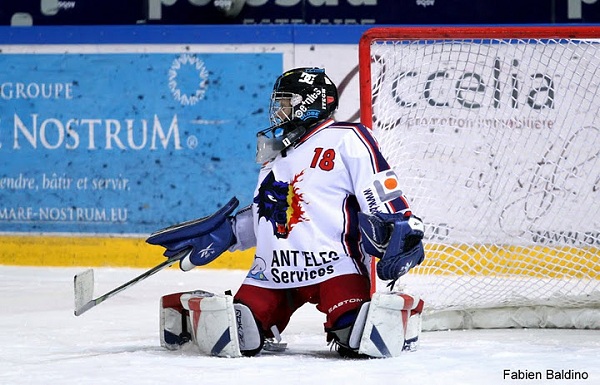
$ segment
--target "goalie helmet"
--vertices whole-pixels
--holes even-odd
[[[338,93],[335,84],[331,81],[322,68],[297,68],[284,73],[276,80],[271,97],[269,111],[271,126],[257,133],[257,147],[256,162],[261,163],[272,159],[278,154],[301,139],[307,131],[309,127],[330,117],[338,106]]]

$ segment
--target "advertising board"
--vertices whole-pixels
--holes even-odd
[[[145,37],[135,27],[94,29],[36,27],[15,31],[11,26],[3,30],[0,83],[0,232],[10,237],[3,242],[10,262],[19,261],[23,243],[35,246],[27,254],[32,262],[51,258],[55,236],[65,236],[64,244],[57,243],[54,250],[77,249],[74,245],[87,237],[132,238],[119,248],[128,251],[133,260],[145,260],[140,250],[140,241],[156,230],[180,222],[208,215],[236,195],[243,206],[251,203],[259,167],[255,162],[256,132],[269,126],[268,108],[273,82],[286,69],[299,66],[324,66],[340,88],[342,106],[335,117],[344,120],[358,120],[357,42],[361,31],[352,30],[356,40],[348,40],[348,30],[344,28],[335,33],[344,37],[339,44],[319,44],[322,35],[311,40],[310,33],[299,39],[290,27],[279,26],[278,33],[264,33],[265,27],[243,26],[244,32],[226,27],[206,27],[199,32],[195,28],[147,27]],[[106,255],[106,243],[95,240],[92,247],[86,246],[86,262],[115,257]],[[253,33],[258,43],[240,43]],[[77,264],[80,254],[75,251],[70,258]],[[199,44],[186,44],[193,39]]]

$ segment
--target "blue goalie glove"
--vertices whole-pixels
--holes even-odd
[[[425,256],[422,241],[424,234],[424,225],[420,218],[413,216],[407,218],[398,213],[393,214],[379,213],[372,215],[359,213],[359,224],[364,240],[363,244],[366,252],[380,259],[377,265],[376,271],[379,278],[383,280],[390,280],[394,281],[422,262]]]
[[[180,262],[180,268],[185,271],[189,270],[196,266],[203,266],[213,261],[233,244],[236,243],[230,216],[240,202],[234,196],[229,202],[212,215],[198,219],[180,223],[152,233],[146,242],[153,245],[159,245],[165,248],[164,256],[170,257],[187,250]]]

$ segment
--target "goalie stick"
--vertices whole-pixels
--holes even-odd
[[[149,270],[118,287],[94,299],[93,297],[94,283],[94,277],[93,270],[89,269],[74,276],[74,298],[75,306],[74,315],[78,316],[124,290],[166,268],[183,258],[193,250],[185,249]]]

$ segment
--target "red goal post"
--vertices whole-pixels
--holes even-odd
[[[385,27],[368,29],[359,42],[359,69],[361,122],[372,129],[385,155],[395,169],[416,214],[423,217],[426,227],[426,262],[401,279],[396,289],[420,295],[426,300],[424,329],[483,327],[559,327],[600,328],[600,26],[489,26],[481,27]]]

